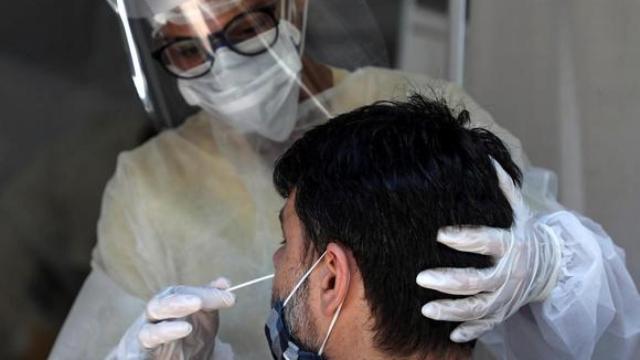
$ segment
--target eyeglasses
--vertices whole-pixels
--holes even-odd
[[[241,55],[248,56],[255,56],[261,54],[274,45],[279,36],[278,21],[275,15],[275,7],[269,7],[256,9],[240,14],[227,23],[221,31],[211,34],[207,38],[209,45],[204,44],[202,39],[194,37],[176,37],[152,52],[152,56],[162,65],[164,69],[174,76],[183,79],[194,79],[206,75],[211,69],[215,60],[214,52],[219,48],[226,47]]]

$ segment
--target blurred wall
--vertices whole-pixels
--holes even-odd
[[[533,163],[557,171],[560,181],[560,198],[563,203],[586,214],[602,224],[618,245],[627,250],[627,263],[637,284],[640,284],[640,196],[640,120],[640,22],[637,17],[640,12],[640,3],[636,0],[605,1],[592,0],[528,1],[493,0],[472,2],[466,61],[467,69],[466,87],[478,102],[490,111],[498,122],[520,138]]]
[[[386,49],[383,50],[387,52],[391,66],[396,66],[398,57],[398,43],[400,27],[401,5],[401,1],[377,0],[366,0],[367,5],[371,8],[374,17],[379,27],[385,43]]]

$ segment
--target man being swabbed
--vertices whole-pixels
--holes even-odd
[[[286,201],[280,215],[283,232],[283,243],[273,256],[276,274],[274,279],[272,309],[266,328],[267,338],[276,359],[462,359],[470,357],[474,343],[453,343],[448,335],[460,323],[431,320],[419,315],[423,303],[452,296],[416,286],[415,275],[424,269],[445,267],[484,268],[492,265],[490,256],[459,252],[436,241],[439,229],[463,224],[507,228],[512,226],[515,211],[520,211],[521,198],[509,198],[521,181],[521,174],[501,140],[486,129],[468,129],[469,115],[465,110],[456,116],[445,103],[415,95],[407,102],[381,102],[344,114],[306,133],[277,162],[274,173],[274,185]]]

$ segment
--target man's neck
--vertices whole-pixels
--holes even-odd
[[[333,360],[414,360],[467,360],[471,358],[462,354],[443,356],[428,354],[416,354],[408,356],[399,356],[389,353],[383,353],[373,348],[353,348],[349,347],[347,348],[343,348],[337,351],[329,353],[328,351],[325,358]]]
[[[383,352],[375,342],[374,321],[372,315],[369,311],[363,312],[362,309],[368,309],[363,300],[363,304],[359,306],[351,307],[345,311],[338,321],[328,343],[325,353],[327,359],[336,360],[446,360],[462,360],[471,358],[468,355],[456,352],[443,356],[439,354],[433,354],[417,353],[406,356],[400,356],[391,352]],[[363,291],[360,295],[359,299],[364,299]],[[361,309],[355,312],[354,309]]]
[[[374,341],[375,334],[372,329],[374,328],[373,319],[369,312],[365,313],[360,312],[356,313],[347,311],[343,315],[339,320],[329,342],[325,352],[326,358],[333,360],[387,360],[391,359],[398,360],[425,360],[425,356],[417,356],[401,357],[380,351]],[[361,306],[361,309],[369,307]]]

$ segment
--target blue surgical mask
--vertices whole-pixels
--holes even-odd
[[[265,326],[265,334],[274,360],[323,360],[322,354],[342,308],[342,303],[338,308],[331,322],[330,326],[317,354],[303,349],[300,345],[296,344],[286,324],[284,314],[284,308],[289,302],[295,293],[304,282],[326,254],[326,251],[320,257],[302,277],[285,300],[278,300],[271,309],[269,317]]]

